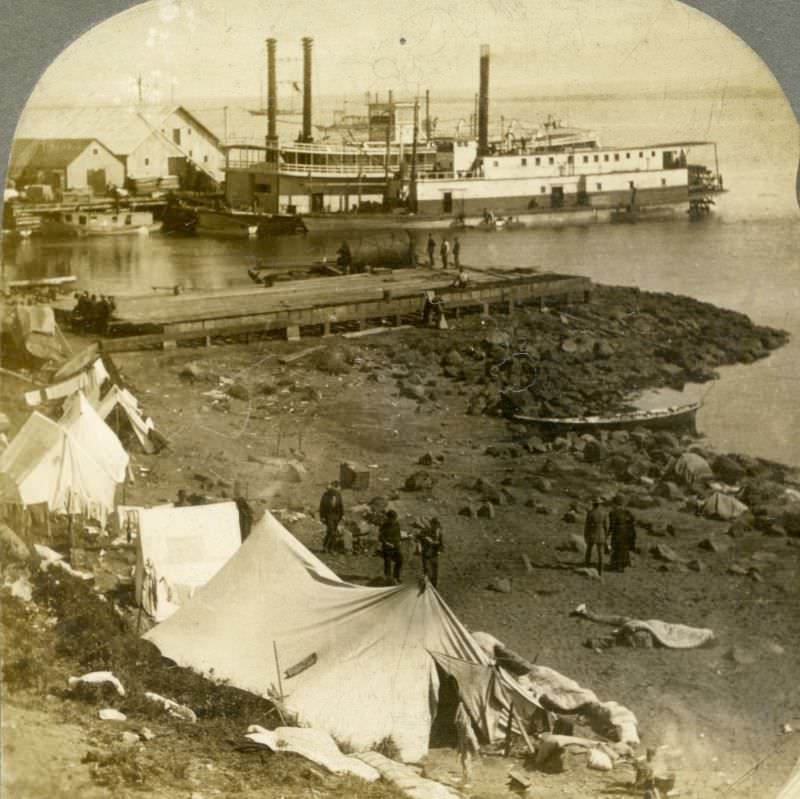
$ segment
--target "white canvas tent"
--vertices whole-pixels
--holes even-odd
[[[113,384],[109,391],[96,405],[97,411],[101,418],[119,434],[124,425],[128,426],[144,452],[149,453],[155,452],[157,448],[150,435],[154,428],[152,420],[141,416],[136,398],[126,389],[121,389]]]
[[[138,509],[138,524],[139,530],[135,576],[136,601],[149,615],[158,621],[166,619],[214,576],[240,547],[241,539],[238,510],[234,501],[196,506],[178,507],[164,506]]]
[[[100,415],[80,390],[67,400],[59,423],[82,448],[91,454],[92,458],[120,483],[124,482],[129,461],[129,457],[117,436],[103,420]]]
[[[98,447],[92,446],[91,453],[65,428],[35,411],[25,423],[0,457],[0,502],[28,505],[47,503],[51,511],[69,513],[81,512],[103,521],[107,513],[113,511],[116,487],[124,478],[124,470],[112,473],[107,466],[95,460],[92,454]],[[89,442],[91,446],[91,435],[87,433]]]
[[[798,759],[794,769],[787,782],[781,790],[776,799],[800,799],[800,759]]]
[[[379,588],[358,586],[342,582],[270,515],[265,514],[236,554],[207,585],[173,615],[145,635],[166,656],[181,664],[262,696],[282,690],[286,706],[297,715],[300,723],[325,731],[359,749],[368,749],[391,735],[405,761],[418,760],[427,750],[440,696],[439,667],[453,676],[474,723],[490,741],[497,738],[504,720],[505,690],[517,691],[516,683],[501,669],[493,668],[485,653],[429,584]],[[520,689],[514,702],[522,715],[529,715],[537,705]]]

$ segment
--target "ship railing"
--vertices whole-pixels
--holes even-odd
[[[417,178],[421,181],[430,180],[476,180],[484,178],[481,173],[470,171],[430,171],[424,173],[418,174]]]

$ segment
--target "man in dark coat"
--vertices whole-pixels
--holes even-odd
[[[438,518],[434,517],[429,524],[417,537],[421,552],[423,572],[433,586],[437,588],[438,578],[438,557],[443,548],[443,542],[442,525]]]
[[[434,265],[434,261],[436,246],[435,241],[431,233],[430,235],[429,233],[427,241],[427,248],[428,264],[431,269]]]
[[[597,568],[600,576],[603,572],[603,555],[609,530],[609,517],[599,498],[595,497],[592,503],[592,507],[586,515],[584,530],[584,536],[586,547],[585,566],[590,566],[593,547],[597,548]]]
[[[242,543],[246,540],[250,533],[255,515],[253,509],[246,499],[242,496],[242,492],[239,484],[234,484],[234,501],[237,507],[239,518],[240,533]]]
[[[326,532],[323,544],[323,550],[328,553],[333,552],[338,536],[338,525],[344,513],[343,504],[338,481],[333,481],[322,495],[319,508],[319,520],[326,525]]]
[[[623,571],[631,565],[630,551],[636,548],[636,540],[635,521],[633,515],[625,506],[625,498],[618,494],[614,499],[614,506],[609,515],[609,528],[611,548],[611,558],[610,569],[618,571]]]
[[[401,547],[401,531],[396,511],[391,509],[386,512],[385,521],[381,524],[379,532],[379,541],[382,547],[382,553],[384,564],[384,577],[388,580],[393,579],[396,585],[400,583],[403,563],[403,557]]]

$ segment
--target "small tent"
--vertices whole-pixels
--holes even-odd
[[[241,541],[238,510],[234,501],[196,506],[179,507],[165,506],[138,509],[138,535],[135,583],[137,603],[152,617],[158,621],[164,620],[214,576],[240,547]]]
[[[120,472],[113,473],[95,459],[65,428],[35,411],[20,429],[0,458],[0,502],[27,505],[47,503],[52,512],[83,513],[104,522],[107,513],[113,511],[116,488],[120,481]]]
[[[800,799],[800,759],[798,759],[794,769],[787,782],[781,790],[776,799]]]
[[[494,665],[430,584],[407,584],[383,589],[343,583],[268,513],[256,525],[240,549],[205,587],[164,622],[145,633],[164,655],[182,665],[230,682],[234,686],[262,695],[279,694],[301,724],[321,729],[360,750],[369,749],[391,735],[405,761],[415,761],[426,754],[437,711],[454,714],[457,703],[443,701],[441,673],[452,677],[475,726],[490,740],[498,739],[510,696],[522,717],[529,716],[538,706],[505,671]]]
[[[152,420],[141,416],[136,398],[126,389],[121,389],[114,384],[102,399],[96,404],[98,415],[128,444],[134,439],[143,451],[150,454],[157,451],[159,442],[156,436]]]
[[[704,516],[724,520],[731,520],[737,518],[749,510],[747,505],[730,495],[715,490],[702,504],[701,511]]]
[[[115,433],[104,421],[82,392],[78,391],[67,400],[59,423],[83,449],[90,453],[93,459],[110,473],[118,483],[124,482],[129,461],[129,457]]]

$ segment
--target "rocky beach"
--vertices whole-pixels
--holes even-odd
[[[714,450],[692,431],[616,430],[548,435],[507,415],[569,417],[623,412],[646,390],[713,381],[718,367],[764,359],[788,340],[781,330],[754,325],[746,316],[682,296],[599,285],[585,304],[452,319],[448,330],[407,327],[368,336],[287,342],[269,339],[115,355],[113,363],[169,445],[156,455],[132,455],[134,480],[125,485],[124,505],[149,505],[172,501],[179,489],[216,500],[243,493],[258,512],[267,508],[346,581],[375,585],[383,564],[374,554],[377,526],[387,506],[397,509],[403,531],[413,536],[432,515],[442,520],[445,540],[438,591],[469,629],[489,632],[530,661],[551,667],[636,713],[644,746],[661,747],[683,797],[767,795],[783,782],[799,751],[800,704],[796,695],[800,545],[800,474],[772,461]],[[35,567],[6,547],[2,609],[6,784],[20,797],[79,787],[82,796],[347,796],[396,796],[395,788],[325,774],[294,755],[253,753],[236,747],[249,724],[278,725],[270,702],[173,667],[136,634],[143,621],[132,603],[133,545],[111,533],[75,532],[54,524],[45,543],[94,576],[87,583]],[[583,568],[583,520],[593,498],[621,496],[635,516],[638,536],[632,569],[602,576]],[[572,612],[583,603],[601,612],[712,629],[714,645],[690,650],[609,645],[606,629]],[[622,766],[607,774],[576,767],[557,774],[530,773],[533,797],[624,794],[634,770]],[[344,489],[345,526],[359,553],[321,555],[323,528],[315,517],[321,491],[347,462],[364,487]],[[486,755],[478,766],[470,796],[506,796],[509,760]],[[98,690],[68,691],[67,677],[93,670],[111,670],[129,690],[123,699]],[[421,766],[427,775],[450,784],[459,775],[456,752],[435,747]],[[195,711],[195,725],[165,715],[137,698],[142,691],[156,691]],[[3,383],[3,406],[15,431],[26,416],[19,382]],[[747,508],[729,519],[705,508],[705,501],[716,494],[733,496]],[[39,738],[59,748],[59,757],[34,770],[32,745]],[[674,464],[689,453],[706,466],[689,481]],[[404,580],[417,580],[422,570],[409,539]],[[128,720],[116,723],[98,721],[97,710],[111,702]]]

